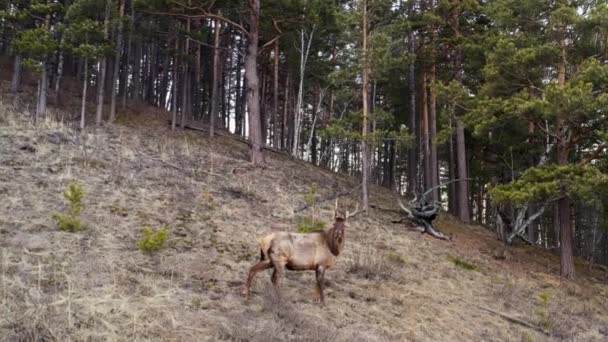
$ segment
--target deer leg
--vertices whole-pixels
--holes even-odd
[[[286,262],[284,261],[280,258],[271,258],[274,269],[274,271],[272,277],[272,281],[277,295],[280,301],[281,296],[280,293],[281,279],[283,275],[285,267]]]
[[[272,278],[274,286],[278,289],[280,288],[281,284],[281,279],[283,275],[285,267],[284,263],[280,263],[274,262],[273,265],[275,270]]]
[[[254,278],[257,273],[259,272],[267,269],[273,267],[272,263],[270,260],[266,260],[258,263],[253,266],[249,271],[246,283],[244,288],[242,292],[243,295],[248,298],[249,296],[250,288]]]
[[[276,269],[275,269],[272,274],[271,279],[272,283],[276,288],[278,285],[278,273]]]
[[[323,292],[324,284],[324,280],[325,268],[322,266],[318,266],[315,273],[316,273],[317,290],[318,294],[318,299],[321,304],[324,304],[324,296]]]

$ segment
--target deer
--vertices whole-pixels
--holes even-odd
[[[334,222],[331,228],[320,232],[308,233],[274,232],[268,234],[259,239],[260,247],[260,261],[249,269],[248,276],[242,292],[244,298],[249,299],[251,285],[257,273],[270,268],[274,269],[271,280],[276,291],[280,295],[280,282],[285,270],[302,271],[315,271],[316,279],[316,299],[321,305],[325,304],[323,291],[325,272],[335,266],[338,257],[344,248],[346,220],[364,211],[358,209],[358,205],[353,213],[338,211],[338,200],[334,210]]]

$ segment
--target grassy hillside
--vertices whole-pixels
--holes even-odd
[[[607,341],[608,335],[608,280],[606,274],[578,264],[578,280],[574,283],[561,283],[558,274],[559,259],[552,254],[529,247],[515,247],[505,251],[492,233],[482,227],[461,225],[443,213],[436,227],[455,238],[450,242],[440,241],[389,222],[399,216],[389,211],[371,210],[368,216],[357,216],[348,224],[345,250],[336,268],[328,272],[327,304],[324,308],[313,302],[314,272],[288,272],[282,290],[284,301],[279,303],[270,288],[270,271],[259,275],[248,303],[239,295],[248,268],[259,259],[256,237],[274,228],[294,231],[298,220],[293,209],[302,205],[312,183],[318,183],[321,196],[354,188],[358,181],[273,153],[266,153],[268,166],[260,170],[249,166],[247,146],[226,136],[209,139],[195,131],[173,132],[167,130],[165,113],[149,108],[133,108],[113,126],[79,133],[62,124],[47,122],[35,128],[23,122],[24,113],[11,107],[14,101],[5,95],[0,103],[0,314],[0,341],[206,341],[287,341]],[[51,215],[69,210],[62,193],[73,181],[85,189],[82,221],[89,229],[76,233],[60,232]],[[144,226],[170,229],[166,250],[147,255],[137,248]],[[385,208],[397,208],[394,194],[383,188],[373,188],[371,202]],[[321,219],[330,223],[333,209],[329,203],[320,208]],[[510,320],[505,315],[539,327],[545,334]],[[342,205],[355,208],[357,197],[342,199]]]

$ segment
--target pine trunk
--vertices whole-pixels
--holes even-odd
[[[470,215],[468,189],[468,173],[466,155],[466,146],[464,124],[459,116],[455,116],[456,130],[456,163],[458,179],[456,195],[458,212],[458,216],[461,221],[465,223],[470,222]],[[463,59],[463,52],[461,46],[456,46],[455,61],[456,80],[462,82],[464,78]],[[452,28],[454,30],[456,37],[461,37],[460,26],[460,8],[455,6],[451,16]]]
[[[429,136],[430,127],[429,124],[428,98],[427,77],[427,71],[423,69],[421,79],[422,79],[420,88],[422,93],[421,96],[422,129],[421,135],[422,139],[422,143],[421,143],[423,154],[422,153],[424,173],[423,177],[424,181],[423,187],[424,191],[431,188],[431,168]]]
[[[236,79],[235,102],[235,134],[242,136],[243,134],[242,130],[243,124],[243,113],[242,109],[244,101],[244,97],[242,96],[244,87],[241,73],[242,67],[242,54],[240,53],[242,49],[242,37],[239,37],[239,40],[237,46],[238,51],[237,55],[236,72]]]
[[[122,97],[122,101],[121,106],[123,110],[126,109],[127,101],[129,90],[129,85],[128,87],[129,80],[129,76],[131,60],[132,38],[132,33],[129,29],[127,43],[125,47],[125,55],[124,62],[122,70],[120,85],[120,92]]]
[[[211,106],[209,115],[210,119],[209,130],[209,136],[212,137],[214,136],[214,131],[216,123],[216,119],[219,115],[218,111],[219,93],[219,75],[220,53],[219,49],[220,45],[220,38],[221,24],[220,20],[215,20],[214,37],[213,65],[213,70]],[[221,12],[217,14],[221,16]]]
[[[259,81],[257,69],[257,63],[259,32],[260,0],[248,0],[249,10],[249,22],[248,43],[245,64],[245,74],[247,81],[247,100],[249,123],[249,138],[251,142],[251,162],[255,165],[260,165],[264,163],[264,157],[262,149],[263,144],[262,137],[262,129],[260,117],[260,96]]]
[[[409,134],[415,139],[417,134],[416,126],[417,128],[416,100],[417,94],[416,92],[415,61],[412,61],[409,66],[409,76],[410,98],[409,129]],[[417,165],[418,165],[416,149],[415,145],[408,149],[407,160],[407,193],[411,196],[417,193]],[[415,37],[412,32],[409,37],[410,43],[410,48],[409,46],[410,53],[414,55],[416,52]],[[418,141],[418,138],[413,140]]]
[[[202,44],[196,44],[196,51],[194,57],[194,73],[192,98],[193,104],[193,115],[196,120],[201,120],[203,115],[202,112],[202,48]],[[198,21],[198,26],[199,28],[203,26],[202,21]]]
[[[42,63],[42,71],[41,75],[39,79],[38,89],[37,108],[34,118],[34,123],[37,123],[39,119],[43,119],[46,118],[47,106],[49,82],[48,79],[48,67],[46,59]]]
[[[457,165],[458,179],[461,179],[457,183],[457,195],[458,215],[460,220],[465,223],[470,222],[470,215],[468,193],[467,169],[464,124],[460,118],[456,118],[456,139]]]
[[[313,115],[310,136],[309,140],[310,150],[310,160],[312,164],[317,165],[318,160],[317,155],[318,152],[317,149],[316,124],[318,120],[318,116],[320,103],[320,85],[317,83],[314,89],[313,104]]]
[[[142,80],[142,69],[143,47],[143,41],[139,40],[135,42],[136,49],[135,47],[135,56],[133,70],[133,91],[132,98],[139,101],[143,98],[141,96],[142,92],[141,86]]]
[[[454,137],[453,135],[449,137],[448,148],[448,161],[449,179],[453,180],[457,179],[456,168],[456,158],[454,142]],[[457,184],[453,182],[448,185],[448,210],[452,215],[457,216],[458,214],[458,209],[456,197],[457,191]],[[451,109],[449,120],[449,127],[451,131],[454,126],[454,116],[453,109]]]
[[[97,107],[95,121],[96,126],[100,126],[102,122],[103,109],[104,99],[105,77],[106,71],[106,60],[104,57],[100,63],[99,71],[97,79]]]
[[[101,125],[102,121],[104,102],[104,98],[107,63],[107,58],[103,57],[100,63],[97,86],[97,106],[96,117],[95,122],[97,126]],[[110,14],[111,0],[107,0],[105,8],[104,31],[104,38],[107,40],[109,37]]]
[[[173,132],[176,128],[177,122],[178,106],[177,97],[178,99],[179,65],[178,53],[179,51],[179,39],[176,33],[175,36],[175,51],[173,59],[172,72],[172,86],[171,107],[172,115],[171,128]]]
[[[260,108],[260,118],[262,129],[261,128],[262,136],[262,140],[265,144],[267,140],[267,128],[268,124],[267,117],[266,113],[267,113],[266,103],[267,87],[267,74],[262,71],[261,80]]]
[[[274,66],[273,89],[273,135],[272,133],[273,141],[273,148],[279,148],[279,139],[281,135],[281,131],[279,123],[280,122],[279,109],[279,99],[278,95],[279,79],[279,39],[275,40],[274,55]]]
[[[54,101],[56,105],[59,105],[60,101],[61,82],[64,70],[64,53],[60,52],[58,57],[58,61],[54,87]]]
[[[560,276],[566,279],[574,280],[575,276],[575,272],[573,250],[573,230],[571,218],[571,200],[566,195],[558,201],[558,205],[560,228]],[[558,134],[557,141],[557,157],[558,165],[562,166],[567,165],[569,160],[570,144],[571,135],[566,126],[565,117],[568,116],[564,113],[560,113],[557,122],[557,130]],[[558,67],[558,84],[563,88],[566,84],[566,63],[567,65],[565,41],[563,37],[560,42],[561,54],[561,58]]]
[[[289,123],[288,122],[289,97],[290,93],[289,94],[290,80],[290,74],[288,73],[286,77],[285,84],[284,92],[283,113],[283,121],[281,131],[281,146],[283,150],[289,150],[288,143],[288,139],[290,132],[288,132]]]
[[[369,202],[368,185],[369,179],[370,163],[367,139],[368,131],[368,112],[369,110],[368,105],[369,97],[368,93],[369,75],[369,69],[367,59],[365,55],[367,54],[368,33],[367,16],[367,0],[362,0],[363,12],[363,24],[362,29],[363,33],[362,42],[362,52],[364,56],[363,60],[362,81],[362,92],[363,112],[362,133],[361,147],[362,169],[362,205],[364,210],[367,210]]]
[[[88,58],[84,58],[84,69],[82,98],[81,103],[81,107],[80,126],[81,130],[85,128],[86,105],[87,90],[88,84]]]
[[[429,186],[433,188],[432,195],[433,201],[439,201],[439,188],[438,161],[436,141],[437,127],[437,117],[436,113],[437,103],[437,96],[434,88],[434,84],[436,76],[436,67],[434,61],[430,68],[429,79],[429,139],[428,143],[429,145],[430,158],[429,162],[430,180]]]
[[[189,108],[189,89],[190,91],[189,63],[187,59],[184,61],[183,76],[182,103],[181,110],[180,127],[182,130],[185,129],[187,119],[185,118],[190,115]],[[190,44],[189,33],[190,35],[190,26],[191,20],[189,17],[186,21],[186,33],[187,35],[185,39],[184,54],[185,56],[189,56]]]
[[[113,123],[116,117],[116,104],[118,95],[116,89],[118,82],[120,67],[120,60],[122,49],[123,34],[123,30],[122,19],[124,15],[125,4],[125,0],[120,0],[119,9],[119,24],[117,30],[117,36],[116,41],[113,72],[111,90],[111,101],[109,123]]]
[[[11,85],[11,92],[16,93],[20,92],[22,73],[22,59],[21,55],[15,55],[13,67],[13,71]]]

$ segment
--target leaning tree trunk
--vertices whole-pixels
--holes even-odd
[[[264,163],[264,158],[262,148],[263,144],[262,137],[262,128],[260,118],[260,96],[259,81],[257,69],[257,63],[259,32],[260,0],[248,0],[249,10],[249,20],[248,43],[245,64],[245,73],[247,84],[247,100],[249,123],[249,137],[251,141],[251,162],[255,165],[260,165]]]
[[[305,69],[310,50],[315,28],[313,27],[306,43],[306,39],[304,29],[301,30],[300,35],[300,75],[298,90],[297,101],[295,111],[293,135],[292,146],[292,157],[299,157],[300,134],[301,132],[304,112],[303,107]]]

